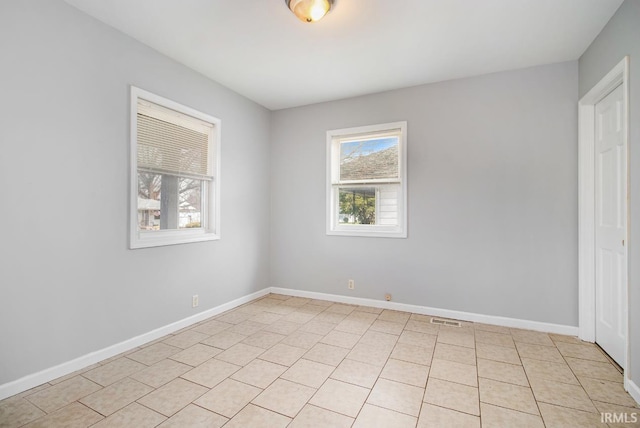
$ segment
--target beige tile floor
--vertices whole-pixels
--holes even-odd
[[[622,374],[597,347],[572,337],[472,323],[456,327],[434,325],[429,316],[278,295],[270,295],[123,354],[0,402],[0,427],[207,427],[486,427],[640,427],[640,408],[622,388]],[[609,424],[601,422],[601,412],[627,413],[627,422],[636,414],[638,423]]]

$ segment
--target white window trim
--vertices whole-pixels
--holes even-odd
[[[129,225],[130,249],[144,248],[216,240],[220,239],[220,149],[221,123],[219,119],[173,101],[133,86],[131,87],[130,124],[131,131],[130,138],[130,194]],[[212,182],[208,183],[207,191],[203,196],[203,210],[202,214],[205,219],[206,228],[148,231],[139,231],[137,221],[138,191],[137,132],[137,115],[139,99],[145,100],[213,124],[213,130],[211,134],[216,149],[210,153],[212,164],[215,157],[215,176]]]
[[[340,129],[327,131],[326,150],[326,234],[337,236],[373,237],[398,238],[407,238],[407,134],[407,121]],[[339,162],[339,159],[331,159],[336,155],[336,151],[332,150],[335,138],[346,137],[352,135],[376,133],[400,129],[399,148],[398,180],[372,180],[365,183],[373,185],[381,185],[400,182],[400,192],[398,204],[399,209],[397,226],[368,225],[343,225],[337,224],[337,219],[335,215],[338,198],[337,192],[334,192],[333,176],[335,172],[332,168],[332,163]],[[363,182],[356,180],[350,180],[340,183],[346,185],[360,184]],[[378,199],[375,204],[379,204]]]

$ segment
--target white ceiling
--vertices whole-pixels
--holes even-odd
[[[577,59],[591,43],[620,5],[621,0],[336,0],[332,11],[320,22],[308,24],[299,21],[287,8],[284,0],[65,0],[70,4],[195,70],[268,108],[274,110],[428,83],[506,70]]]

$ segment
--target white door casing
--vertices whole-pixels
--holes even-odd
[[[595,105],[595,243],[596,341],[623,369],[625,364],[626,324],[627,315],[625,290],[627,283],[626,249],[625,245],[627,224],[626,213],[627,191],[626,175],[627,165],[623,117],[623,89],[621,84]]]
[[[621,137],[623,141],[626,160],[626,175],[625,180],[627,192],[624,196],[626,208],[625,212],[626,230],[624,261],[626,268],[622,269],[625,279],[622,289],[624,312],[621,322],[624,326],[624,331],[628,333],[628,284],[626,280],[628,273],[627,249],[631,244],[628,234],[630,219],[628,214],[629,202],[628,183],[629,173],[628,160],[629,104],[629,57],[626,56],[586,94],[579,100],[579,143],[578,147],[579,169],[579,275],[579,339],[593,343],[596,339],[596,218],[596,105],[620,85],[622,93],[621,113],[622,125]],[[628,369],[629,353],[629,338],[627,333],[621,365],[625,367],[624,376],[624,387],[628,391],[631,374]]]

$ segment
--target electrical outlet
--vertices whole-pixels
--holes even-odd
[[[349,279],[351,280],[348,280],[348,288],[350,289],[354,289],[355,287],[355,283],[353,279]]]
[[[197,295],[193,295],[192,298],[192,307],[194,308],[198,306],[199,302],[199,296]]]

